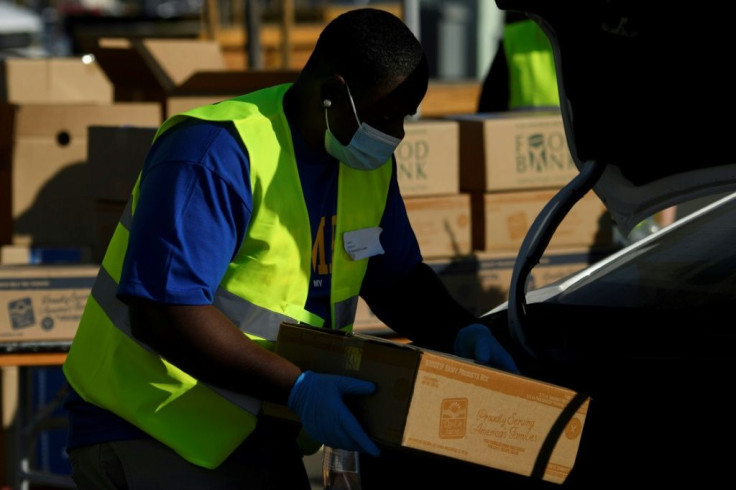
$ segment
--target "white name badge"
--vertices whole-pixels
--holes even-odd
[[[379,236],[382,231],[381,227],[372,227],[346,232],[343,235],[344,247],[346,251],[353,260],[359,260],[377,255],[382,255],[384,251],[380,242]]]

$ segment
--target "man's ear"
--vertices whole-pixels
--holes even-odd
[[[345,86],[345,80],[339,75],[336,74],[329,77],[322,82],[320,89],[320,97],[322,102],[329,101],[333,104],[341,98],[345,96],[346,91]]]

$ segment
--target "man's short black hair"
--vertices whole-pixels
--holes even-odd
[[[331,70],[345,79],[353,92],[360,93],[413,72],[424,58],[424,51],[420,42],[403,21],[388,11],[371,8],[361,8],[348,11],[338,16],[327,25],[319,37],[309,64],[318,63],[323,67]]]

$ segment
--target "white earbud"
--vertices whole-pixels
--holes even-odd
[[[324,99],[323,102],[323,106],[326,108],[330,108],[332,104],[332,103],[330,99]]]

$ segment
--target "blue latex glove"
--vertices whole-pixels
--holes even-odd
[[[364,452],[377,457],[381,451],[368,436],[343,401],[344,395],[369,395],[375,391],[374,383],[340,375],[322,374],[305,370],[298,378],[291,390],[288,400],[288,406],[299,418],[305,431],[310,437],[331,447]]]
[[[495,338],[488,327],[484,325],[475,323],[462,328],[457,335],[454,344],[455,354],[459,356],[475,360],[480,363],[518,374],[519,371],[511,356]]]

